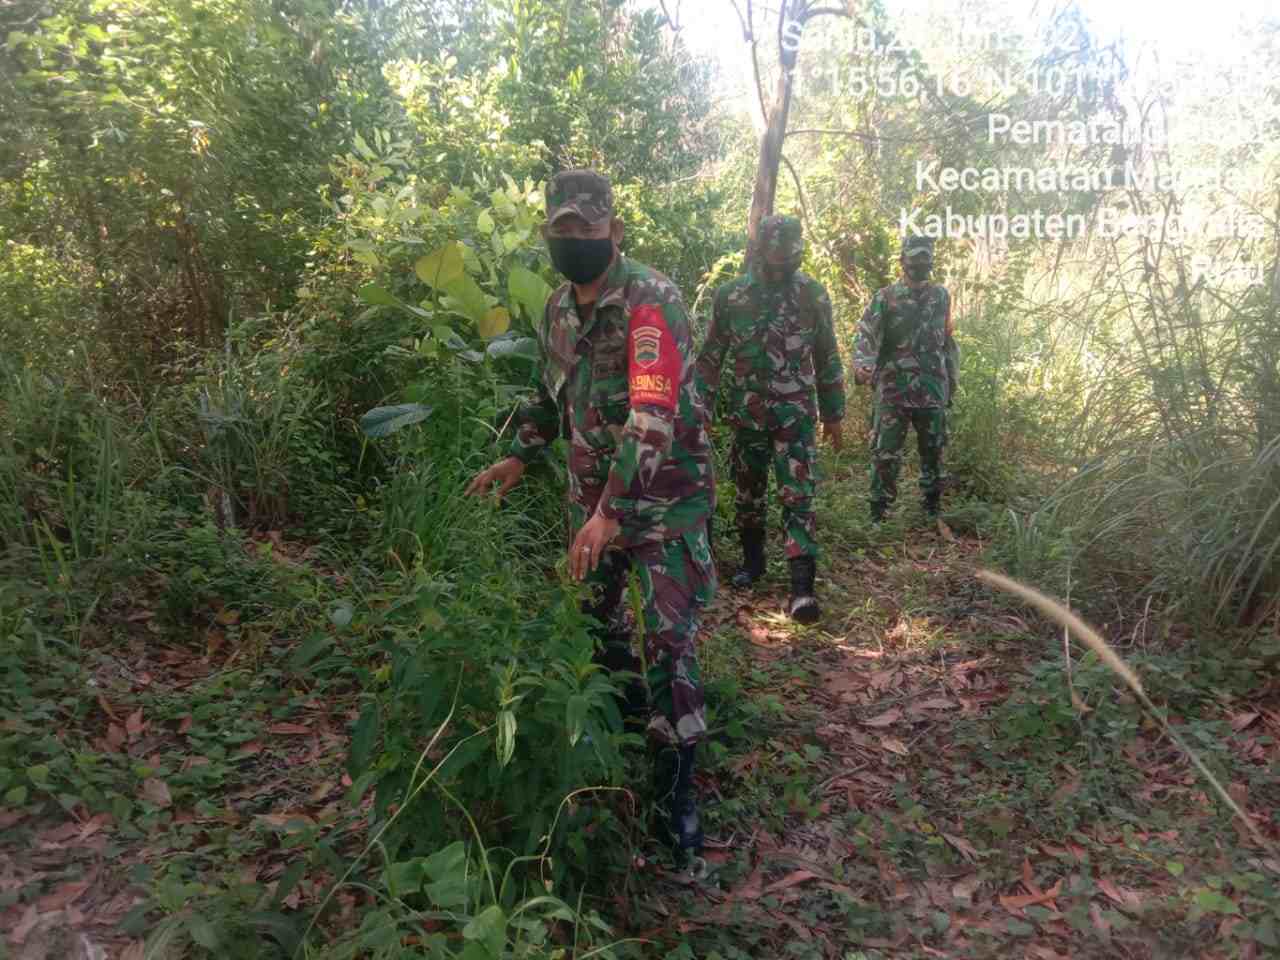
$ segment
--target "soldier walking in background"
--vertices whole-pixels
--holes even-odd
[[[545,237],[555,266],[569,281],[550,295],[539,330],[538,394],[521,408],[510,456],[477,475],[466,492],[478,495],[497,483],[499,497],[516,485],[526,467],[562,432],[568,441],[569,504],[574,535],[568,560],[571,574],[594,589],[584,610],[600,623],[600,661],[610,669],[639,670],[628,632],[613,629],[630,568],[637,571],[644,604],[644,635],[651,706],[648,731],[657,748],[655,777],[671,837],[683,852],[697,853],[703,838],[692,780],[696,745],[706,733],[704,702],[694,642],[700,608],[712,599],[717,583],[705,526],[714,506],[712,450],[705,428],[707,416],[695,385],[689,321],[678,288],[663,275],[619,253],[624,226],[613,214],[612,190],[606,178],[590,169],[558,173],[548,186]]]
[[[826,436],[839,451],[845,403],[843,370],[834,333],[830,298],[822,284],[798,270],[805,250],[800,222],[792,217],[770,216],[761,221],[756,251],[745,275],[717,289],[708,337],[698,357],[697,370],[709,409],[714,410],[723,362],[730,356],[734,383],[726,404],[728,419],[735,429],[731,458],[736,491],[736,521],[745,560],[732,583],[745,588],[764,575],[769,469],[773,469],[782,506],[786,551],[792,576],[788,615],[802,623],[813,623],[821,615],[814,588],[818,548],[813,500],[816,483],[816,420],[820,415]]]
[[[863,314],[854,349],[854,380],[861,385],[874,383],[874,421],[872,447],[870,512],[873,523],[880,523],[897,494],[897,480],[908,430],[914,425],[921,465],[921,484],[926,514],[936,517],[945,480],[942,461],[947,437],[946,417],[957,386],[958,351],[954,342],[950,295],[946,288],[929,282],[933,267],[933,239],[909,235],[903,239],[901,261],[903,280],[878,291]]]

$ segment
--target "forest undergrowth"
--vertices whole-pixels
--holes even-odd
[[[105,957],[620,956],[725,957],[1266,956],[1278,942],[1277,862],[1214,798],[1188,762],[1095,657],[973,574],[1000,554],[1000,511],[956,497],[942,526],[929,526],[910,497],[881,529],[866,524],[864,447],[829,459],[821,494],[823,623],[807,630],[786,621],[781,563],[755,593],[724,589],[707,615],[700,646],[713,726],[699,783],[709,830],[705,873],[694,878],[646,838],[646,759],[636,740],[613,732],[608,689],[574,641],[574,590],[547,605],[528,599],[556,583],[556,550],[534,545],[503,590],[531,577],[517,608],[501,612],[480,584],[513,560],[499,548],[464,581],[449,577],[450,560],[381,575],[314,529],[218,529],[206,504],[175,521],[175,553],[149,540],[146,571],[96,595],[58,636],[42,631],[39,606],[5,606],[21,646],[6,653],[4,864],[0,885],[12,957]],[[1107,629],[1167,716],[1274,844],[1280,696],[1265,638],[1208,634],[1139,616]],[[535,485],[520,510],[455,501],[452,539],[489,522],[483,541],[500,545],[553,490]],[[428,654],[403,647],[408,631],[433,631]],[[477,632],[501,630],[491,659],[475,649]],[[504,790],[544,800],[512,816]],[[716,544],[722,570],[731,571],[737,548],[724,537]],[[519,636],[545,648],[520,668]],[[448,670],[454,620],[462,673]]]

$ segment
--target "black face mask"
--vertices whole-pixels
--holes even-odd
[[[597,238],[548,237],[547,241],[552,261],[557,270],[571,281],[578,284],[587,284],[597,279],[609,267],[613,254],[613,245],[611,237]]]
[[[763,262],[760,273],[765,282],[771,284],[785,283],[790,281],[798,270],[800,265],[799,260],[795,261],[785,261],[781,263],[775,263]]]
[[[904,266],[904,271],[909,280],[915,282],[921,282],[929,280],[933,269],[933,263],[926,261],[922,262],[909,262]]]

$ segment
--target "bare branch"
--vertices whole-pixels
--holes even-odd
[[[762,124],[767,126],[769,114],[765,99],[759,66],[757,44],[754,33],[753,5],[752,0],[746,0],[747,20],[749,33],[747,35],[751,48],[753,70],[760,108]]]
[[[744,42],[753,42],[753,33],[736,0],[729,0],[740,23]]]
[[[667,8],[666,0],[659,0],[659,4],[667,24],[672,28],[673,32],[678,33],[681,29],[679,22],[679,15],[680,11],[679,4],[679,0],[676,3],[676,13],[673,18]]]
[[[784,155],[779,158],[791,174],[795,185],[805,225],[805,232],[812,235],[812,224],[802,184],[797,171],[789,159]]]

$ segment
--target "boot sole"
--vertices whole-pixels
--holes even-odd
[[[816,622],[821,619],[821,612],[816,600],[811,599],[807,602],[802,604],[798,607],[789,611],[789,617],[793,620],[799,623],[808,625]]]

